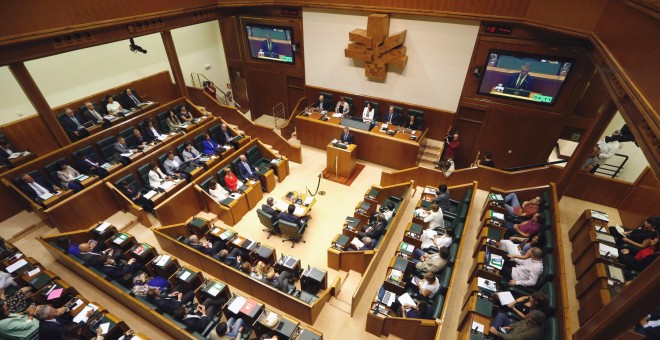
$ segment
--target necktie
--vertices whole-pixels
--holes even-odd
[[[520,87],[520,86],[525,78],[525,77],[521,75],[520,74],[516,83],[516,88]]]
[[[195,155],[194,151],[191,150],[190,152],[193,158],[196,158],[196,153]]]
[[[268,41],[268,50],[271,51],[272,49],[272,45],[271,41]]]
[[[32,182],[31,185],[33,189],[35,189],[36,192],[38,196],[45,194],[45,192],[44,188],[40,186],[40,185],[35,182]]]
[[[92,109],[91,111],[93,115],[96,119],[98,121],[102,121],[102,118],[96,111]]]
[[[244,165],[247,170],[249,175],[252,175],[252,171],[250,167],[247,162],[243,162]]]
[[[226,139],[229,140],[230,138],[230,137],[227,131],[223,131]]]
[[[77,126],[78,129],[82,128],[81,124],[80,124],[76,118],[72,116],[71,118]]]
[[[130,95],[130,97],[134,102],[136,105],[140,103],[140,102],[134,95]]]

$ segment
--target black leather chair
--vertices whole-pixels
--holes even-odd
[[[113,159],[114,155],[113,144],[117,142],[117,140],[115,136],[110,136],[98,141],[96,144],[99,149],[100,150],[103,157],[106,161],[111,162]]]
[[[147,163],[137,169],[139,175],[144,184],[144,189],[154,190],[154,188],[149,185],[149,177],[150,165]]]
[[[279,219],[278,223],[281,233],[284,238],[283,238],[282,242],[288,241],[292,242],[291,248],[294,248],[295,243],[300,242],[306,243],[306,241],[302,239],[302,235],[305,229],[306,224],[299,228],[296,224],[285,221]]]
[[[169,133],[171,132],[167,123],[168,115],[169,115],[169,111],[164,111],[166,112],[162,112],[157,115],[157,121],[160,126],[160,128],[163,133]]]
[[[320,92],[319,95],[323,95],[325,103],[333,110],[334,110],[333,94],[328,92]],[[319,98],[315,98],[315,101],[319,100],[317,99]]]
[[[50,163],[45,166],[44,167],[45,172],[49,175],[51,180],[60,187],[60,180],[57,175],[57,171],[60,169],[59,164],[60,162],[64,162],[68,164],[70,163],[64,158],[60,158]]]
[[[263,225],[267,228],[262,230],[268,232],[268,234],[267,239],[274,234],[279,235],[281,235],[281,232],[278,226],[278,221],[273,221],[273,216],[269,214],[258,208],[257,210],[257,214],[260,221],[262,225]]]
[[[193,138],[193,144],[198,151],[203,152],[202,149],[202,143],[205,138],[205,133],[203,132]]]
[[[134,136],[133,131],[135,127],[132,126],[132,127],[127,128],[120,131],[118,135],[119,135],[125,138],[129,137],[130,136]]]

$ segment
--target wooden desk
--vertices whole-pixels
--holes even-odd
[[[357,144],[346,145],[346,149],[336,147],[331,143],[329,143],[326,148],[327,158],[327,166],[325,171],[343,178],[349,178],[352,176],[355,169],[357,156]]]
[[[278,337],[278,339],[291,339],[294,333],[298,329],[299,325],[297,321],[290,319],[283,315],[279,315],[275,313],[275,315],[278,315],[279,321],[275,326],[271,328],[266,325],[267,316],[274,312],[264,309],[261,313],[257,320],[256,326],[256,330],[258,334],[263,334],[271,332],[275,333]]]
[[[295,191],[291,191],[283,196],[282,200],[276,203],[275,208],[280,211],[283,212],[287,211],[288,205],[293,203],[296,207],[296,210],[300,210],[293,213],[300,218],[308,215],[317,200],[313,197],[309,204],[305,206],[301,204],[296,204],[294,203],[296,199],[300,199],[304,202],[308,197],[306,193],[301,194]],[[297,208],[305,208],[301,210]]]
[[[501,282],[501,276],[498,270],[487,265],[485,262],[486,261],[485,256],[486,255],[485,251],[480,251],[475,259],[470,271],[470,275],[467,282],[469,284],[478,277],[483,277],[483,278],[497,282]],[[491,253],[500,255],[505,257],[506,253],[499,249],[491,247],[487,247]]]
[[[282,183],[284,179],[290,174],[289,165],[288,159],[284,156],[280,156],[282,157],[279,159],[275,159],[270,163],[272,168],[276,171],[278,179],[278,182]]]
[[[242,318],[247,325],[253,324],[261,313],[264,307],[263,304],[257,302],[249,298],[233,293],[232,298],[225,305],[223,309],[224,312],[231,317],[235,317]],[[244,302],[238,305],[238,312],[232,311],[230,307],[236,307],[232,304],[239,299]]]
[[[473,255],[473,258],[477,258],[476,257],[480,251],[484,251],[486,246],[489,245],[494,248],[499,248],[499,241],[501,241],[505,234],[507,228],[491,225],[489,227],[480,229],[480,233],[476,236],[477,241]],[[489,239],[492,240],[491,245],[487,242]]]
[[[367,131],[354,129],[350,131],[355,135],[355,142],[359,147],[357,154],[357,158],[363,160],[396,169],[403,169],[412,167],[417,165],[418,157],[420,151],[420,147],[427,135],[428,129],[423,132],[420,138],[416,140],[407,140],[383,134]],[[339,118],[332,118],[328,121],[324,121],[320,120],[321,115],[317,113],[313,113],[306,117],[301,115],[295,117],[296,132],[298,138],[302,144],[312,146],[321,149],[326,148],[328,142],[340,136],[342,131]]]
[[[421,239],[421,234],[423,230],[423,226],[417,223],[409,222],[407,227],[404,233],[403,242],[410,244],[417,248],[421,247],[422,242]]]
[[[155,248],[150,245],[146,243],[142,243],[134,246],[131,250],[131,256],[136,259],[139,263],[145,264],[149,262],[155,258],[158,254]]]
[[[120,233],[106,241],[106,246],[111,248],[112,246],[116,246],[120,248],[123,254],[137,244],[136,239],[131,235],[124,233]]]
[[[162,277],[167,278],[171,277],[177,270],[181,267],[178,262],[178,259],[174,258],[170,255],[166,254],[162,254],[153,259],[147,266],[148,269],[151,269],[152,274],[156,274]]]
[[[616,282],[611,278],[608,265],[597,263],[588,273],[583,276],[576,286],[576,295],[578,299],[580,307],[578,314],[579,324],[583,326],[597,312],[608,304],[619,292],[623,287],[620,283]]]
[[[483,220],[485,215],[488,210],[503,214],[508,213],[504,206],[504,195],[499,193],[492,192],[487,195],[487,199],[484,203],[482,213],[480,219]]]
[[[33,153],[28,151],[23,151],[19,156],[14,158],[8,159],[10,163],[11,163],[13,167],[17,167],[30,161],[37,158],[36,154]]]
[[[575,267],[576,278],[578,281],[588,272],[589,272],[596,263],[603,263],[612,265],[623,268],[621,264],[616,261],[616,256],[605,256],[600,252],[601,243],[605,246],[616,248],[616,245],[607,241],[612,239],[607,227],[607,223],[599,220],[588,218],[584,215],[579,219],[568,234],[572,244],[571,260]],[[600,229],[600,232],[595,231]]]

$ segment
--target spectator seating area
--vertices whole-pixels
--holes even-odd
[[[188,223],[182,223],[154,228],[154,232],[159,243],[163,249],[173,254],[232,286],[241,287],[242,291],[308,324],[313,324],[327,301],[328,301],[339,283],[339,277],[330,283],[325,282],[320,285],[307,286],[305,277],[308,272],[303,270],[307,266],[298,259],[282,254],[278,257],[274,249],[247,239],[232,231],[216,225],[211,221],[196,223],[201,218],[191,218]],[[248,259],[254,269],[260,260],[266,267],[272,267],[276,273],[289,272],[293,279],[286,284],[277,285],[261,280],[256,273],[244,272],[241,264],[234,261],[237,255],[241,255],[243,261]],[[211,251],[192,244],[190,240],[193,235],[199,240],[204,240],[216,247]],[[227,257],[216,256],[219,249],[227,249]],[[292,283],[300,278],[300,287]],[[267,269],[258,273],[263,274]]]
[[[16,312],[29,313],[24,309],[33,304],[37,306],[48,305],[55,308],[67,307],[71,310],[67,313],[81,324],[82,336],[89,338],[96,336],[98,328],[107,324],[108,330],[103,334],[106,339],[116,339],[126,334],[134,334],[133,339],[139,339],[148,340],[146,336],[132,331],[128,325],[98,303],[91,301],[69,284],[47,269],[34,259],[24,256],[20,250],[10,243],[0,238],[0,273],[4,286],[0,287],[8,298],[15,301],[12,297],[16,297],[18,291],[24,291],[29,288],[29,292],[24,294],[24,302],[19,303],[11,308],[17,308]],[[28,332],[28,336],[22,336],[21,339],[39,339],[39,324],[46,321],[37,321],[36,317],[34,327],[22,328],[22,332]],[[5,328],[0,328],[0,339],[16,339],[15,334],[20,329],[13,329],[11,333],[5,333]],[[86,316],[90,306],[96,308],[92,316]]]
[[[129,234],[120,232],[113,226],[107,223],[101,223],[86,230],[40,237],[40,241],[57,260],[142,317],[177,339],[208,339],[221,321],[231,318],[240,318],[245,322],[241,340],[282,331],[278,323],[287,323],[289,335],[305,333],[312,339],[322,339],[321,333],[303,324],[295,318],[285,314],[277,315],[279,321],[273,325],[262,320],[274,312],[263,302],[248,296],[243,297],[231,292],[231,288],[227,283],[205,274],[194,266],[181,266],[176,257],[166,253],[159,254],[150,244],[141,243]],[[117,255],[118,261],[130,260],[124,268],[134,262],[130,270],[125,270],[118,275],[92,261],[79,252],[79,245],[88,243],[90,239],[96,240],[102,247],[93,247],[99,252]],[[178,296],[174,292],[182,293],[174,307],[194,308],[193,300],[206,307],[208,323],[198,324],[190,324],[181,319],[177,312],[173,312],[170,304],[158,301],[169,296]],[[160,287],[160,294],[150,294],[153,286]],[[254,305],[248,311],[246,305]],[[243,303],[235,301],[245,299]]]
[[[378,336],[387,336],[391,335],[407,338],[431,338],[436,334],[438,323],[445,311],[444,305],[454,283],[453,269],[459,262],[458,254],[461,246],[461,241],[472,205],[477,184],[475,183],[450,187],[452,209],[443,213],[444,227],[434,227],[415,216],[420,211],[431,204],[436,195],[433,187],[425,188],[414,215],[406,230],[396,253],[390,262],[386,276],[382,286],[373,301],[367,317],[366,331]],[[421,277],[428,272],[416,268],[416,263],[420,262],[417,254],[422,248],[423,237],[430,233],[434,235],[444,235],[448,229],[454,230],[450,246],[443,250],[448,254],[442,269],[432,275],[439,284],[437,291],[426,297],[420,294],[420,290],[411,282],[413,277]],[[412,305],[426,304],[427,307],[421,308],[418,315],[411,317],[403,307],[401,301],[413,301]],[[424,250],[425,254],[431,255],[442,251],[433,246]]]

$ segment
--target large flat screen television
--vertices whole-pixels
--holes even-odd
[[[290,27],[285,27],[254,24],[247,24],[245,25],[251,57],[255,59],[280,62],[291,64],[295,62],[292,43],[293,39],[293,29]]]
[[[524,53],[496,50],[491,50],[486,61],[485,71],[481,79],[478,92],[482,94],[548,105],[554,105],[560,93],[565,81],[571,70],[574,60],[568,58],[549,56],[542,56]]]

